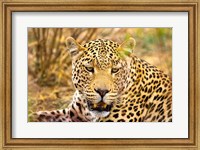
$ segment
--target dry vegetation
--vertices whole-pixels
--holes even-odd
[[[77,40],[81,44],[82,44],[91,40],[100,39],[98,38],[108,39],[122,43],[126,39],[130,37],[134,37],[137,43],[134,51],[135,55],[143,59],[156,66],[162,70],[167,74],[171,76],[172,72],[172,40],[172,30],[169,28],[29,28],[28,31],[28,103],[28,107],[29,113],[36,111],[43,110],[48,110],[65,108],[69,103],[73,95],[74,89],[71,79],[71,59],[69,54],[66,50],[65,45],[65,39],[70,36]]]

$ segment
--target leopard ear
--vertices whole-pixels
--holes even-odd
[[[68,49],[72,57],[77,55],[78,54],[80,53],[78,52],[85,50],[85,48],[78,43],[77,43],[75,39],[71,37],[69,37],[66,39],[66,43],[67,51]]]
[[[122,57],[129,56],[131,55],[136,44],[136,42],[134,38],[130,37],[130,38],[122,43],[118,48],[119,49],[117,49],[119,53]]]

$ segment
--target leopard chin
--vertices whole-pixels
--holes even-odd
[[[98,111],[94,110],[89,112],[94,116],[99,118],[104,117],[106,117],[111,113],[107,111]]]
[[[111,104],[109,105],[103,102],[95,103],[93,104],[92,102],[88,101],[87,104],[90,111],[95,117],[105,117],[109,115],[110,113],[110,111],[113,105]]]

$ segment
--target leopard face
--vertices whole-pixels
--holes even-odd
[[[124,53],[120,53],[121,49],[126,45],[126,47],[134,46],[134,40],[125,43],[121,46],[114,42],[107,40],[101,40],[101,39],[89,42],[82,46],[77,43],[74,39],[70,38],[67,41],[67,46],[71,53],[72,57],[72,80],[77,91],[79,91],[80,95],[86,99],[89,110],[95,115],[99,117],[105,117],[109,114],[111,109],[113,105],[120,103],[120,97],[123,90],[127,87],[128,83],[129,70],[127,64],[125,57],[127,56],[122,54]]]

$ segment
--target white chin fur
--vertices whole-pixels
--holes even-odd
[[[89,111],[91,112],[93,116],[98,117],[105,117],[109,115],[110,113],[111,112],[103,111],[102,112],[96,111]]]

